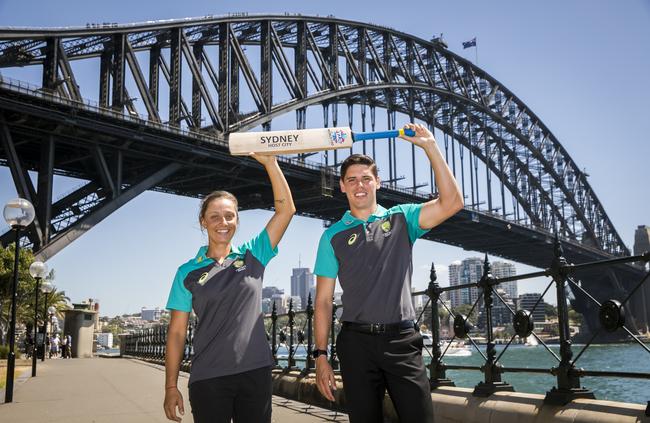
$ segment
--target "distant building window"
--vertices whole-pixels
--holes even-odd
[[[93,319],[93,315],[91,314],[84,314],[84,320],[88,321],[92,321]]]

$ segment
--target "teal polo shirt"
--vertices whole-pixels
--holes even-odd
[[[420,228],[418,223],[422,204],[403,204],[387,209],[379,205],[374,213],[365,221],[356,218],[348,210],[341,219],[328,228],[320,239],[314,273],[319,276],[338,279],[343,291],[342,299],[343,309],[341,320],[360,323],[392,323],[404,320],[414,320],[416,316],[411,302],[412,247],[416,240],[429,231]]]
[[[240,246],[232,248],[231,252],[221,264],[206,256],[207,246],[201,247],[195,257],[179,267],[173,282],[167,304],[167,309],[188,312],[194,311],[198,319],[193,339],[193,354],[189,384],[199,380],[240,373],[271,365],[273,361],[265,330],[261,308],[262,282],[265,268],[271,258],[277,254],[277,248],[272,249],[266,228],[259,235]]]

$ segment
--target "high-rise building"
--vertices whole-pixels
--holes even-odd
[[[502,288],[498,287],[495,290],[503,300],[504,302],[495,297],[493,303],[491,315],[492,315],[492,325],[496,327],[501,326],[509,326],[512,322],[512,314],[510,310],[515,310],[516,306],[513,299],[509,295],[507,291]],[[480,328],[485,328],[487,315],[485,311],[485,307],[482,304],[477,326]],[[539,304],[541,308],[543,305]]]
[[[535,322],[543,322],[546,320],[545,311],[545,304],[543,300],[541,300],[533,312],[533,308],[542,295],[539,293],[525,293],[520,295],[518,308],[527,310],[533,313],[533,318]]]
[[[639,225],[635,232],[634,253],[635,255],[639,255],[644,253],[650,250],[650,226],[643,225]],[[639,263],[645,266],[648,266],[648,264]]]
[[[303,309],[302,302],[302,300],[300,296],[291,296],[290,299],[292,302],[292,307],[293,311],[298,311]],[[287,307],[288,309],[288,304]]]
[[[262,298],[266,298],[270,299],[275,295],[277,294],[282,295],[284,294],[284,290],[276,287],[274,286],[264,286],[262,289]]]
[[[271,314],[272,312],[272,307],[273,301],[269,298],[263,298],[261,304],[261,309],[263,314]]]
[[[287,310],[285,305],[285,301],[284,294],[273,294],[271,298],[271,309],[273,308],[273,304],[275,304],[277,314],[283,314],[287,313]]]
[[[291,284],[291,296],[295,296],[300,297],[302,308],[296,308],[294,304],[294,310],[300,310],[306,306],[311,289],[314,285],[314,276],[310,269],[300,267],[292,269]]]
[[[479,281],[483,273],[483,259],[479,257],[474,257],[459,261],[454,261],[449,267],[449,278],[450,286],[456,286],[471,283],[475,283]],[[477,299],[480,291],[475,287],[459,289],[450,292],[450,299],[452,308],[457,307],[463,304],[473,304]]]
[[[650,333],[650,284],[646,283],[640,287],[631,304],[635,311],[635,319],[637,328],[642,332]],[[650,251],[650,226],[643,225],[639,225],[635,232],[634,252],[635,256]],[[636,264],[643,266],[646,270],[650,269],[650,263],[646,262],[639,262]]]
[[[500,261],[496,261],[491,264],[492,270],[492,274],[494,277],[501,278],[516,276],[516,269],[514,264]],[[500,283],[497,287],[502,289],[508,294],[509,298],[514,299],[518,298],[518,294],[517,281],[512,281],[508,282]]]
[[[148,309],[142,306],[141,311],[141,319],[145,321],[159,321],[161,317],[162,311],[158,306],[154,309]]]

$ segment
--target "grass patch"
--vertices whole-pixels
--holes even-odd
[[[0,367],[0,389],[4,388],[6,383],[7,369],[6,367]],[[15,367],[14,376],[14,381],[25,371],[26,371],[32,368],[29,366],[17,366]]]

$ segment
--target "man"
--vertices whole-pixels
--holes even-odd
[[[462,194],[436,143],[432,133],[422,125],[408,124],[404,128],[415,130],[415,136],[402,138],[422,148],[430,161],[435,174],[439,197],[423,204],[403,204],[387,210],[377,204],[376,192],[380,185],[376,164],[370,157],[357,154],[349,156],[341,165],[340,188],[347,198],[350,210],[337,222],[325,231],[321,238],[314,272],[317,276],[317,292],[315,306],[315,340],[316,378],[319,391],[330,401],[335,401],[332,390],[336,388],[333,371],[327,359],[327,342],[331,319],[333,295],[337,276],[343,290],[342,328],[337,338],[337,351],[340,361],[348,414],[351,422],[383,422],[382,402],[387,388],[401,422],[433,422],[433,415],[429,384],[422,356],[422,337],[414,326],[415,315],[411,300],[412,246],[418,238],[463,208]]]

